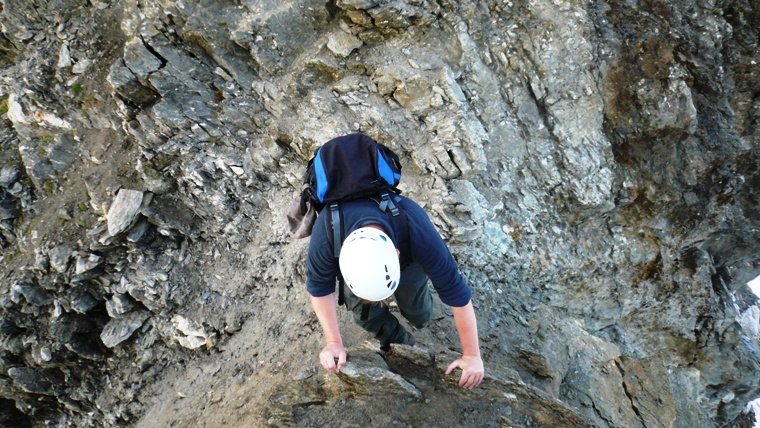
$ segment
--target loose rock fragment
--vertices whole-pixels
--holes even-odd
[[[359,391],[368,394],[385,394],[401,396],[422,400],[424,395],[413,385],[400,376],[382,368],[370,366],[367,367],[359,365],[353,362],[347,362],[338,375],[340,379],[354,387]]]
[[[108,232],[112,237],[127,230],[135,222],[143,200],[144,193],[136,190],[120,189],[107,214]]]
[[[74,251],[73,247],[66,245],[62,245],[54,248],[48,251],[50,266],[56,271],[60,273],[66,272],[69,266],[69,263]]]
[[[137,310],[122,318],[114,319],[110,320],[101,333],[100,338],[105,346],[112,348],[126,340],[148,319],[150,315],[147,311]]]

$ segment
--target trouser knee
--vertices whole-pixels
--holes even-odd
[[[413,326],[419,329],[423,328],[428,325],[431,318],[432,312],[431,310],[426,310],[426,311],[405,317]]]
[[[424,271],[421,266],[417,264],[412,264],[402,274],[398,291],[396,293],[396,300],[402,315],[413,325],[418,328],[422,328],[429,322],[432,312],[432,296],[427,285],[428,279]]]

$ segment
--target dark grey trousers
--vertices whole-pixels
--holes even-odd
[[[402,316],[408,320],[411,324],[418,328],[424,327],[430,321],[432,310],[432,297],[427,285],[428,278],[419,264],[413,263],[401,272],[399,284],[394,296]],[[371,304],[368,315],[366,320],[362,320],[362,311],[364,303],[346,286],[344,290],[345,295],[346,307],[353,312],[356,323],[366,330],[374,334],[376,338],[380,341],[381,347],[386,347],[393,343],[413,345],[414,339],[399,322],[397,318],[390,312],[388,306],[379,303]]]

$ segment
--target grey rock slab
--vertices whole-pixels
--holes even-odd
[[[420,347],[398,344],[391,344],[391,350],[390,355],[403,359],[419,366],[428,367],[432,367],[434,363],[434,360],[430,352],[426,349]]]
[[[342,381],[350,385],[360,391],[367,394],[384,394],[408,397],[418,400],[422,400],[424,395],[412,384],[400,376],[388,370],[374,366],[366,366],[349,361],[344,366],[338,376]]]
[[[18,168],[5,166],[0,169],[0,187],[8,187],[16,181],[18,177]]]
[[[29,367],[13,367],[8,370],[8,376],[13,380],[13,384],[17,387],[28,393],[49,395],[53,395],[53,385],[51,381],[41,373]]]
[[[149,219],[149,221],[159,227],[159,229],[166,229],[175,230],[184,235],[193,237],[197,235],[197,218],[194,212],[180,200],[176,200],[172,198],[160,195],[156,195],[153,202],[142,209],[142,214]]]
[[[112,348],[125,341],[148,319],[150,315],[147,311],[138,310],[128,314],[122,318],[112,319],[106,325],[100,335],[101,340],[105,346]]]
[[[111,236],[115,236],[125,231],[134,224],[136,220],[143,201],[144,193],[141,191],[126,189],[120,189],[107,214],[108,231]]]
[[[124,62],[127,68],[139,79],[146,79],[151,73],[160,69],[162,65],[162,61],[149,51],[141,39],[136,38],[126,44],[124,51]]]
[[[64,68],[69,66],[72,64],[69,47],[65,42],[61,47],[59,53],[59,60],[57,64],[59,68]]]
[[[14,284],[12,288],[14,292],[16,292],[24,296],[25,299],[30,303],[37,306],[41,306],[46,305],[52,303],[52,299],[49,293],[43,289],[37,286],[29,285],[18,284]]]

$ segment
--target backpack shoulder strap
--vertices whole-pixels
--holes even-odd
[[[396,235],[398,242],[398,248],[405,257],[400,260],[400,267],[402,270],[412,262],[408,259],[410,256],[410,242],[409,235],[408,218],[406,214],[397,202],[394,202],[393,198],[389,193],[385,192],[381,194],[381,198],[378,203],[379,209],[387,214]]]
[[[333,234],[333,255],[336,260],[340,259],[339,258],[343,239],[343,224],[342,226],[340,207],[338,203],[331,203],[330,206]]]
[[[410,239],[409,235],[408,218],[406,214],[400,209],[400,215],[395,218],[396,224],[399,228],[397,234],[399,237],[399,250],[406,256],[400,259],[400,268],[403,270],[412,263],[411,256]]]
[[[330,218],[332,223],[333,237],[333,254],[336,264],[339,263],[340,252],[342,247],[342,243],[344,238],[344,231],[341,208],[339,203],[335,202],[330,204]],[[338,266],[338,271],[337,276],[339,284],[338,285],[338,305],[345,305],[344,287],[345,281]]]

